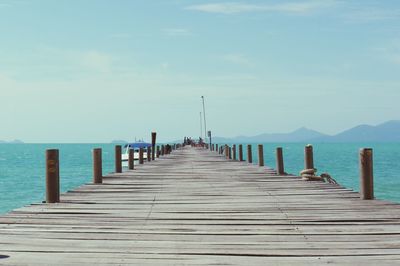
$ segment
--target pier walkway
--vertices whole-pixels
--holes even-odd
[[[400,265],[400,205],[378,200],[360,200],[357,193],[339,186],[320,182],[308,182],[294,176],[277,176],[273,170],[235,161],[229,161],[214,152],[193,148],[184,148],[150,163],[138,166],[135,170],[106,176],[100,185],[88,184],[61,195],[61,204],[38,204],[22,208],[0,217],[0,265],[107,265],[316,265],[329,264],[352,265]]]

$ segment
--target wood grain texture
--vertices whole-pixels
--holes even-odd
[[[214,152],[192,148],[183,148],[144,165],[138,165],[136,169],[105,176],[102,184],[87,184],[61,195],[61,202],[54,204],[34,204],[16,210],[0,217],[0,265],[207,265],[321,265],[326,264],[349,265],[400,265],[400,205],[385,201],[374,200],[366,201],[360,200],[357,192],[332,184],[304,181],[297,176],[279,175],[271,168],[252,165],[245,162],[230,161]]]

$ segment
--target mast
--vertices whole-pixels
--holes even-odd
[[[204,96],[201,96],[202,100],[203,108],[204,124],[204,141],[206,142],[207,137],[207,133],[206,118],[205,107]]]
[[[200,138],[202,138],[203,131],[202,128],[202,112],[200,112]]]

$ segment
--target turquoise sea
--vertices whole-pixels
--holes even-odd
[[[113,172],[114,158],[114,144],[0,144],[0,214],[28,204],[41,202],[44,198],[45,184],[45,149],[56,148],[60,150],[60,167],[61,189],[64,192],[90,182],[92,178],[92,163],[91,150],[98,147],[103,149],[103,173]],[[314,161],[319,173],[328,172],[343,186],[357,190],[359,181],[358,172],[358,153],[360,147],[374,147],[375,197],[400,202],[400,143],[356,143],[324,144],[314,144]],[[285,171],[296,175],[304,167],[303,154],[305,144],[293,143],[264,143],[264,157],[266,166],[275,167],[274,148],[280,146],[284,149]],[[253,143],[253,153],[254,163],[257,163],[257,146]]]

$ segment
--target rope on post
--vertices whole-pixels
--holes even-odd
[[[303,180],[308,181],[322,181],[328,183],[339,185],[339,183],[327,173],[323,173],[319,176],[316,175],[317,171],[318,170],[314,168],[312,169],[305,169],[300,172],[300,176],[301,176]]]

